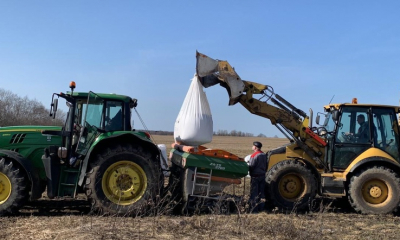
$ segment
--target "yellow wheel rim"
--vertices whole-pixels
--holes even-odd
[[[365,201],[371,204],[380,204],[384,202],[388,199],[389,195],[389,189],[386,183],[383,181],[379,179],[373,179],[368,181],[366,181],[361,190],[362,191],[362,195]]]
[[[5,203],[8,199],[10,197],[11,193],[12,186],[10,181],[8,177],[4,174],[0,172],[0,204],[1,204]]]
[[[145,173],[143,169],[137,164],[133,162],[129,161],[120,161],[115,163],[108,167],[103,176],[102,181],[102,188],[105,195],[109,200],[119,205],[129,205],[134,203],[141,199],[145,192],[147,187],[147,178]]]
[[[287,174],[282,177],[279,183],[279,192],[282,197],[286,199],[291,201],[295,201],[304,194],[305,186],[303,179],[299,176],[291,173],[292,174]]]

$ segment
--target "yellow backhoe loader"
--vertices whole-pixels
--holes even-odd
[[[330,104],[324,107],[324,113],[319,113],[316,117],[317,127],[312,126],[313,111],[310,109],[309,115],[297,108],[275,92],[271,86],[243,80],[239,76],[227,61],[215,60],[203,54],[196,52],[196,70],[199,78],[204,87],[208,87],[218,84],[227,89],[229,97],[229,106],[239,103],[252,113],[268,119],[290,140],[290,144],[268,151],[268,169],[266,173],[266,195],[270,204],[281,209],[306,209],[317,195],[338,198],[347,197],[352,207],[358,212],[376,214],[382,214],[394,212],[399,208],[400,200],[399,127],[397,115],[400,107],[374,104],[358,104],[355,98],[352,103]],[[320,117],[324,117],[324,122],[320,124]]]

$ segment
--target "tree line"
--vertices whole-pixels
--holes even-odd
[[[63,126],[66,116],[66,114],[60,110],[57,111],[57,114],[55,119],[49,116],[49,109],[35,99],[30,99],[27,97],[21,97],[7,90],[0,88],[0,127],[10,126],[29,125],[56,126]],[[216,136],[226,136],[249,137],[254,137],[254,134],[235,130],[230,131],[224,130],[218,130],[212,134]],[[156,131],[150,130],[149,133],[159,135],[174,135],[173,131]],[[256,136],[259,137],[268,137],[261,133]]]
[[[15,94],[10,91],[0,88],[0,126],[3,127],[7,126],[30,125],[57,126],[63,126],[66,115],[62,111],[58,111],[55,119],[49,116],[49,110],[41,103],[35,99],[32,100],[27,97],[21,97]]]
[[[245,137],[254,137],[254,134],[235,130],[230,131],[224,130],[217,130],[219,131],[214,131],[213,134],[215,136],[228,136]],[[146,132],[148,132],[153,135],[172,135],[175,134],[171,131],[156,131],[150,130]],[[268,137],[264,134],[261,133],[256,136],[258,137]],[[144,130],[139,130],[142,131],[146,131]],[[277,137],[276,135],[275,137]]]

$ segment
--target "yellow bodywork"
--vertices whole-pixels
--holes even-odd
[[[147,188],[147,178],[145,173],[141,166],[133,162],[129,161],[118,161],[107,168],[102,178],[102,188],[105,195],[108,199],[116,204],[121,205],[130,205],[141,199],[145,192]]]
[[[382,107],[393,108],[397,114],[400,110],[400,107],[396,106],[388,105],[370,104],[364,104],[346,103],[342,103],[340,104],[333,104],[325,105],[324,108],[328,113],[332,108],[336,110],[337,110],[341,107],[346,106],[351,106],[368,107]]]
[[[371,148],[365,151],[353,160],[349,166],[342,172],[324,173],[324,168],[316,168],[318,172],[323,175],[330,176],[336,179],[341,179],[344,181],[347,177],[347,176],[357,164],[365,159],[372,157],[381,157],[386,159],[396,165],[400,166],[400,164],[391,156],[387,153],[380,149],[371,147]],[[312,165],[317,166],[316,162],[312,159],[300,148],[295,143],[286,147],[286,153],[274,154],[270,157],[268,168],[268,170],[273,166],[279,162],[284,160],[293,159],[306,161],[311,163]]]
[[[385,152],[380,149],[372,147],[365,151],[361,154],[355,159],[352,162],[346,169],[343,173],[343,177],[347,177],[346,176],[356,164],[363,160],[367,158],[374,157],[382,157],[388,160],[393,162],[394,164],[399,165],[399,164],[395,159]]]
[[[317,165],[315,161],[308,155],[306,154],[304,150],[300,148],[297,144],[292,144],[286,147],[286,153],[274,154],[270,157],[268,166],[268,170],[273,166],[279,162],[282,161],[290,159],[294,159],[311,162],[312,165],[316,166]],[[323,168],[317,168],[318,171],[323,172]],[[320,150],[324,152],[324,148]],[[322,157],[324,156],[323,154]]]
[[[3,173],[0,172],[0,205],[6,202],[10,196],[11,195],[12,187],[10,179]]]

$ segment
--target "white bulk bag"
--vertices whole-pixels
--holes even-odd
[[[176,142],[186,145],[191,146],[197,146],[203,144],[208,143],[212,141],[213,129],[213,124],[211,112],[207,98],[205,92],[203,91],[203,87],[198,79],[197,75],[195,75],[192,80],[192,81],[177,118],[175,123],[174,130],[174,138]]]

